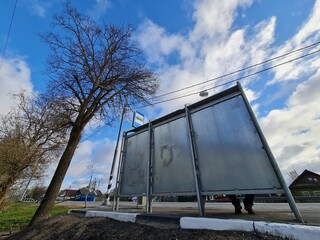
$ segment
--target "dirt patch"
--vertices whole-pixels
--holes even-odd
[[[60,216],[53,218],[9,236],[6,240],[21,239],[43,240],[82,239],[129,239],[140,240],[179,239],[200,239],[204,240],[208,239],[231,240],[239,239],[254,240],[261,239],[270,240],[283,239],[281,238],[272,236],[253,233],[228,231],[189,230],[175,229],[160,229],[149,226],[117,221],[106,218],[87,218],[71,215],[60,215]]]

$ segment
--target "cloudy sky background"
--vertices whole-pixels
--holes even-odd
[[[243,86],[284,177],[288,180],[288,172],[294,169],[300,174],[305,168],[320,174],[320,145],[319,141],[320,123],[320,71],[319,44],[287,56],[223,78],[214,79],[221,76],[273,58],[320,41],[320,1],[302,0],[267,1],[235,0],[226,1],[214,0],[193,1],[189,0],[177,1],[166,0],[157,2],[144,0],[136,1],[123,0],[119,1],[95,0],[97,1],[82,0],[84,1],[72,1],[72,5],[91,16],[97,21],[119,24],[131,23],[136,26],[136,37],[145,53],[150,67],[158,74],[161,85],[159,95],[204,82],[201,85],[161,97],[159,102],[208,89],[210,96],[236,83],[214,88],[218,85],[308,54],[311,55],[241,80]],[[10,94],[23,89],[31,94],[45,88],[46,76],[41,73],[45,70],[47,48],[35,34],[50,29],[50,18],[60,7],[61,1],[18,0],[17,6],[7,47],[0,71],[0,113],[5,114],[14,104]],[[91,170],[93,165],[95,179],[101,182],[101,190],[106,189],[118,128],[117,124],[112,128],[101,128],[93,126],[87,129],[74,157],[62,188],[77,188],[88,184]],[[194,95],[159,104],[152,107],[137,109],[149,119],[154,119],[182,107],[186,104],[200,100],[200,96]],[[0,53],[3,53],[15,0],[0,2]],[[130,128],[130,113],[123,129]]]

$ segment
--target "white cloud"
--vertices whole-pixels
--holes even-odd
[[[202,38],[219,38],[223,40],[224,37],[226,37],[233,23],[235,17],[237,13],[236,10],[239,7],[246,7],[250,5],[252,1],[250,0],[233,0],[229,1],[211,0],[206,0],[202,1],[197,1],[195,7],[193,18],[196,23],[195,27],[191,35],[191,41],[195,42]]]
[[[77,148],[67,173],[67,176],[76,177],[81,177],[88,174],[90,170],[93,165],[92,156],[94,148],[94,143],[90,141],[87,140],[79,144],[78,148]]]
[[[245,94],[249,101],[250,102],[254,101],[254,100],[258,99],[261,94],[261,92],[259,93],[252,90],[253,89],[244,88],[244,90]]]
[[[150,20],[146,20],[139,28],[140,33],[137,37],[140,43],[142,48],[144,49],[147,54],[149,62],[160,64],[160,65],[165,64],[165,57],[167,57],[175,51],[180,54],[180,58],[186,58],[192,56],[193,52],[192,51],[192,47],[185,41],[183,37],[178,34],[170,34],[165,31],[165,29],[157,25]]]
[[[52,3],[52,2],[45,1],[41,0],[25,0],[21,3],[28,8],[31,13],[39,17],[44,18],[45,18],[49,8],[51,7]]]
[[[92,18],[97,20],[97,19],[101,18],[112,5],[112,3],[108,0],[95,0],[94,4],[92,8],[93,9],[90,9],[88,13]]]
[[[66,186],[61,188],[61,189],[65,189],[71,186],[72,189],[79,189],[85,187],[89,185],[89,178],[77,178],[73,180],[68,182],[64,182],[64,185],[62,186]]]
[[[294,80],[302,83],[296,85],[295,90],[287,100],[284,108],[275,109],[269,112],[267,116],[261,119],[261,123],[272,149],[285,176],[294,168],[300,173],[305,169],[320,173],[320,156],[318,138],[318,133],[320,129],[319,112],[320,108],[318,104],[319,100],[320,80],[320,71],[319,73],[320,62],[317,54],[297,61],[289,63],[274,70],[275,76],[268,84],[270,85],[285,81]],[[285,44],[277,48],[274,55],[280,55],[316,42],[320,35],[320,27],[318,23],[320,20],[320,1],[317,0],[309,17],[292,38],[287,40]],[[274,93],[274,99],[288,95],[294,85],[286,83],[282,87],[280,91]],[[308,49],[302,53],[292,55],[291,59],[314,51],[320,49],[319,46]]]
[[[304,24],[297,30],[297,34],[280,46],[275,46],[275,41],[277,18],[273,16],[263,20],[254,26],[246,26],[236,29],[232,28],[238,9],[249,7],[252,1],[196,1],[193,17],[195,25],[186,36],[176,33],[168,33],[166,29],[149,20],[145,21],[141,28],[140,41],[149,58],[150,63],[162,63],[158,73],[161,83],[160,94],[169,92],[202,82],[266,60],[312,43],[319,39],[320,31],[320,0],[315,3],[313,10]],[[320,65],[318,54],[295,62],[287,64],[274,70],[274,77],[259,75],[246,79],[242,81],[243,86],[257,116],[261,107],[268,106],[270,112],[261,120],[264,131],[282,170],[286,173],[297,165],[315,172],[320,172],[319,157],[320,144],[316,142],[320,126],[319,101],[319,73],[315,75]],[[192,103],[200,99],[197,95],[157,105],[152,115],[154,118],[183,107],[187,103]],[[213,87],[222,82],[235,79],[241,75],[236,74],[235,75],[207,83],[203,85],[174,94],[163,97],[162,100],[172,98]],[[278,109],[272,109],[272,104],[284,96],[288,98],[284,107],[282,102],[277,105]],[[299,81],[294,84],[278,85],[281,81],[294,79]],[[176,63],[172,65],[167,64],[168,60],[173,54],[177,55]],[[264,66],[260,66],[243,74],[251,73],[259,70]],[[208,91],[212,94],[224,88]],[[275,91],[273,87],[277,84],[279,91]],[[275,85],[265,85],[269,78],[269,83]],[[261,99],[268,99],[267,102],[262,102]],[[267,93],[270,98],[265,98]],[[306,52],[314,51],[315,48]],[[249,32],[254,32],[250,36]],[[151,112],[150,107],[147,111]],[[292,55],[296,57],[300,55]]]
[[[269,55],[269,48],[274,40],[274,34],[276,22],[276,18],[272,17],[257,24],[254,28],[254,35],[247,37],[247,27],[242,28],[231,31],[232,25],[237,14],[236,9],[250,6],[251,1],[197,1],[193,18],[195,21],[195,27],[185,36],[179,34],[170,34],[162,27],[147,19],[139,28],[140,32],[138,39],[146,53],[150,62],[160,64],[159,74],[161,83],[161,88],[158,94],[169,92],[202,82],[242,68],[250,64],[262,61]],[[167,96],[161,99],[166,99],[197,92],[211,88],[220,83],[235,79],[240,75],[235,73],[233,76],[224,78],[171,95]],[[192,103],[201,99],[196,94],[186,98],[179,99],[172,102],[161,104],[161,115],[175,110],[182,107],[187,103]],[[174,65],[168,65],[167,60],[177,54],[177,63]],[[219,88],[209,91],[210,94],[214,94],[224,88]],[[252,96],[257,94],[251,89]]]
[[[274,42],[274,38],[276,25],[276,17],[274,17],[274,16],[267,20],[264,20],[257,24],[254,28],[254,34],[253,38],[249,41],[250,51],[251,61],[249,65],[253,65],[262,62],[271,55],[269,54],[271,44]]]
[[[319,141],[320,122],[319,117],[320,107],[319,103],[320,79],[320,70],[319,72],[299,85],[288,100],[286,106],[282,109],[277,109],[273,110],[265,117],[259,120],[266,136],[282,170],[286,172],[292,170],[292,167],[299,167],[299,171],[301,172],[306,168],[312,171],[320,172],[320,165],[312,169],[308,167],[311,163],[315,166],[317,161],[319,164],[320,157]]]
[[[317,39],[318,39],[320,32],[320,28],[319,24],[320,20],[320,1],[318,0],[317,0],[310,15],[308,19],[305,23],[300,29],[293,39],[293,40],[297,45],[304,44],[309,41],[311,36],[312,40],[313,41]]]
[[[318,41],[320,36],[320,0],[316,1],[312,11],[309,17],[306,21],[299,29],[296,34],[283,45],[276,49],[274,56],[278,56],[309,45],[314,43]],[[306,58],[293,62],[289,63],[274,70],[275,74],[274,78],[268,84],[273,84],[278,82],[292,80],[297,80],[302,78],[306,76],[311,72],[315,71],[319,68],[318,53]],[[312,48],[304,50],[305,51],[294,54],[287,58],[282,60],[283,61],[296,58],[302,55],[304,55],[320,49],[320,46]]]
[[[93,166],[93,177],[106,183],[109,177],[112,162],[114,153],[115,142],[114,142],[106,138],[94,141],[87,140],[79,144],[78,148],[77,148],[67,172],[66,177],[63,183],[63,188],[68,188],[70,185],[79,187],[84,186],[88,184]]]
[[[32,89],[33,87],[31,81],[31,73],[30,69],[24,59],[17,57],[12,58],[8,58],[4,59],[2,67],[0,71],[0,86],[1,84],[0,93],[0,114],[7,114],[11,107],[15,106],[16,103],[12,97],[12,93],[13,94],[17,93],[22,90],[28,95],[32,93]]]
[[[159,66],[158,73],[161,83],[161,88],[159,94],[173,91],[208,80],[279,55],[309,44],[319,37],[319,31],[320,1],[317,1],[309,18],[298,30],[296,35],[281,46],[274,47],[275,40],[277,19],[273,16],[263,20],[254,26],[246,26],[236,29],[232,28],[239,8],[250,7],[251,1],[213,1],[196,1],[193,17],[195,24],[193,29],[185,35],[167,32],[165,28],[147,19],[141,24],[137,38],[148,57],[149,62]],[[312,171],[320,172],[319,157],[320,145],[317,140],[317,134],[320,130],[320,114],[318,93],[320,89],[319,79],[320,73],[314,74],[320,65],[320,60],[316,59],[316,55],[307,59],[288,64],[274,70],[274,78],[269,82],[275,85],[264,86],[268,79],[261,79],[257,76],[242,81],[247,96],[253,104],[254,113],[259,117],[259,110],[264,106],[273,103],[280,96],[290,96],[286,101],[285,106],[278,105],[278,109],[269,110],[270,112],[259,121],[281,169],[286,177],[286,173],[294,168],[301,172],[306,168]],[[114,151],[114,143],[106,138],[102,141],[84,141],[79,146],[66,176],[75,178],[63,184],[87,184],[90,176],[90,167],[94,165],[96,176],[108,176]],[[157,109],[149,108],[143,112],[148,112],[148,118],[153,119],[182,107],[187,103],[192,103],[201,99],[197,94],[192,96],[157,105]],[[222,82],[235,79],[241,75],[236,74],[232,76],[215,81],[171,95],[163,97],[162,100],[211,88]],[[270,88],[282,81],[296,79],[302,83],[294,85],[294,93],[291,86],[283,85],[280,93]],[[271,93],[270,102],[261,102],[267,88]],[[108,8],[107,2],[100,2],[102,11],[96,12],[97,16]],[[262,88],[252,88],[253,84],[260,81]],[[208,91],[211,94],[220,91],[223,87]],[[174,59],[174,64],[169,65],[169,60]],[[253,72],[259,70],[262,66],[250,71]],[[306,75],[308,80],[301,79]],[[254,32],[250,36],[249,32]]]

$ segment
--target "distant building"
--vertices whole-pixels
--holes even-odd
[[[63,200],[74,200],[77,192],[77,190],[73,189],[63,189],[65,190],[61,190],[59,196],[59,197],[63,197]]]
[[[304,170],[291,184],[289,187],[294,197],[320,197],[320,175],[308,170]]]
[[[87,197],[87,201],[90,201],[101,200],[102,194],[100,190],[96,190],[92,191],[89,192],[87,188],[82,188],[78,190],[77,189],[76,194],[75,201],[85,201]]]

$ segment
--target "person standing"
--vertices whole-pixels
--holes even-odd
[[[246,194],[244,200],[243,199],[244,209],[250,214],[255,214],[254,210],[252,208],[254,199],[254,195],[252,194]],[[240,214],[242,213],[241,208],[242,210],[242,207],[240,203],[240,200],[235,196],[237,195],[227,195],[227,196],[231,201],[235,208],[235,212],[236,214]]]

